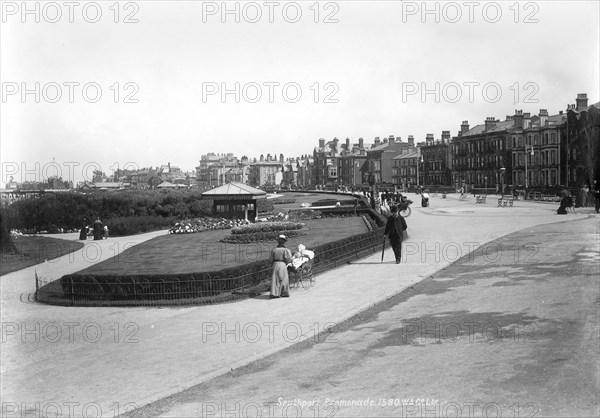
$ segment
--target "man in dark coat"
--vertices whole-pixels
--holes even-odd
[[[396,263],[399,264],[401,260],[401,248],[403,236],[403,231],[407,229],[407,225],[405,220],[399,213],[397,206],[393,206],[390,210],[391,214],[387,221],[384,233],[384,236],[388,236],[391,245],[395,255]]]

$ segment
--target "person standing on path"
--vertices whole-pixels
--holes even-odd
[[[271,254],[271,261],[273,268],[272,272],[270,298],[289,297],[289,279],[287,269],[287,264],[291,263],[292,257],[291,251],[284,246],[287,239],[284,235],[279,235],[278,240],[278,246],[272,249]]]
[[[595,207],[595,211],[596,213],[600,213],[600,180],[596,180],[595,182],[594,193]]]
[[[396,263],[399,264],[401,260],[401,249],[403,236],[403,232],[407,229],[407,225],[405,220],[399,213],[397,205],[391,208],[391,214],[387,221],[386,226],[384,232],[384,236],[388,236],[391,245],[395,255]]]

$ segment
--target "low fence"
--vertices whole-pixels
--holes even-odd
[[[209,272],[174,275],[112,276],[68,275],[56,280],[52,280],[36,277],[36,300],[48,304],[68,306],[154,306],[177,305],[198,305],[223,303],[256,296],[266,291],[270,287],[271,267],[269,260],[262,260],[256,262],[215,272]],[[313,270],[315,274],[321,273],[378,251],[381,249],[383,231],[381,227],[367,233],[320,245],[312,249],[316,253]]]

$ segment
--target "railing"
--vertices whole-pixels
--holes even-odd
[[[68,306],[154,306],[177,305],[199,305],[223,303],[256,296],[268,290],[272,268],[268,260],[261,260],[256,262],[222,271],[164,276],[157,275],[131,276],[104,276],[68,275],[56,280],[36,277],[36,300],[48,304]],[[313,272],[321,273],[370,254],[379,251],[382,240],[382,227],[364,234],[325,244],[313,248],[316,254]]]

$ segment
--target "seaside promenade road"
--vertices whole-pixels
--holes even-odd
[[[493,263],[482,253],[462,259],[393,297],[336,326],[327,338],[317,342],[309,340],[244,367],[147,406],[125,416],[197,417],[250,416],[277,417],[295,416],[478,417],[591,417],[600,415],[599,351],[600,299],[600,245],[598,232],[585,220],[539,226],[511,234],[494,241],[498,248],[509,249],[519,242],[536,242],[536,254],[526,259],[516,259],[510,251],[504,251]]]
[[[75,254],[0,277],[2,326],[1,373],[2,413],[6,416],[19,416],[24,411],[39,411],[51,416],[57,411],[64,416],[100,415],[113,416],[174,394],[307,339],[322,338],[319,333],[386,299],[419,282],[472,251],[481,253],[491,264],[503,250],[485,244],[509,233],[539,225],[589,218],[590,226],[598,223],[589,209],[563,216],[555,215],[556,206],[517,201],[513,208],[498,208],[492,200],[485,205],[476,205],[473,200],[461,201],[452,196],[445,199],[432,196],[430,209],[413,205],[413,215],[407,219],[410,237],[405,246],[405,261],[399,265],[394,264],[391,248],[387,250],[383,264],[379,253],[317,276],[316,285],[310,289],[293,291],[289,299],[270,300],[265,296],[223,305],[167,308],[93,308],[63,307],[24,302],[22,295],[35,292],[34,270],[41,276],[54,278],[83,269],[96,259],[85,250],[99,244],[103,250],[99,261],[121,252],[125,245],[151,238],[152,234],[90,242]],[[517,261],[534,256],[537,251],[535,241],[515,243],[510,252]]]

